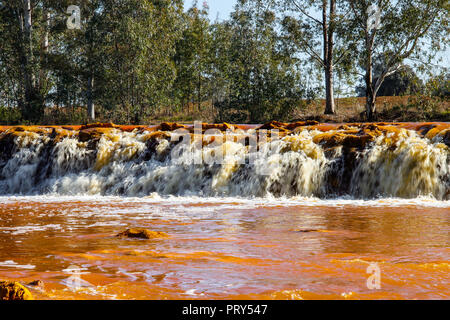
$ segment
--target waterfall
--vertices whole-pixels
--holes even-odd
[[[377,124],[322,125],[314,123],[282,124],[276,122],[259,127],[242,127],[226,125],[209,125],[215,132],[195,132],[188,126],[163,124],[158,127],[126,127],[101,125],[81,128],[43,127],[0,127],[0,195],[34,195],[41,194],[146,196],[150,194],[215,197],[224,196],[247,197],[273,197],[312,196],[322,198],[351,197],[355,199],[366,199],[386,197],[412,198],[420,196],[430,196],[440,200],[450,200],[450,157],[449,148],[450,126],[446,125],[417,126]],[[280,136],[272,135],[262,129],[276,129]]]

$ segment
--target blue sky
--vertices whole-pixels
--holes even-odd
[[[232,11],[234,6],[236,2],[235,0],[206,0],[210,8],[209,15],[211,21],[214,21],[217,17],[221,20],[227,19]],[[186,10],[191,7],[195,0],[184,0]],[[198,7],[201,8],[204,0],[198,0],[197,3]]]

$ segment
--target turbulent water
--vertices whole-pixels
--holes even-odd
[[[0,196],[0,280],[12,280],[27,284],[35,280],[43,281],[44,287],[27,286],[36,299],[450,299],[449,202],[430,199],[326,200],[299,197],[246,199],[166,196],[134,197],[96,196]],[[118,238],[113,236],[133,226],[167,233],[169,238],[147,240]],[[380,268],[380,289],[368,287],[368,267],[375,263]],[[74,266],[81,269],[79,288],[70,280],[71,274],[67,271]]]
[[[241,141],[227,141],[221,145],[204,143],[201,149],[193,142],[178,149],[175,157],[174,149],[177,145],[169,134],[150,140],[148,131],[136,130],[128,132],[113,128],[100,137],[93,147],[91,141],[82,142],[76,134],[68,135],[56,141],[49,135],[32,132],[15,136],[7,154],[0,157],[0,194],[12,194],[35,195],[40,194],[145,196],[155,193],[162,195],[202,196],[277,197],[308,196],[331,198],[346,196],[356,199],[363,199],[387,197],[412,198],[419,196],[430,196],[441,200],[450,199],[450,158],[449,147],[444,144],[440,136],[429,139],[412,130],[402,129],[395,133],[383,132],[361,148],[336,144],[330,147],[326,141],[317,138],[325,133],[316,129],[304,130],[262,143],[254,150]],[[210,159],[221,151],[223,155],[221,163],[214,163]],[[344,131],[334,129],[326,133],[332,138]],[[203,135],[203,141],[207,140],[209,136]]]

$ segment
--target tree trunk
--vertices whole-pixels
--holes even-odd
[[[43,16],[45,20],[45,30],[42,35],[41,44],[41,54],[39,78],[39,87],[42,93],[43,88],[44,90],[44,86],[46,83],[47,73],[45,72],[46,68],[46,64],[48,63],[47,54],[48,56],[49,42],[50,19],[50,14],[47,8],[45,6],[44,8]]]
[[[198,112],[200,112],[201,108],[201,76],[199,73],[198,80]]]
[[[334,92],[333,85],[333,71],[332,66],[327,66],[325,69],[326,90],[326,101],[325,114],[335,114]]]
[[[93,75],[90,75],[88,79],[88,87],[87,96],[88,102],[87,100],[88,121],[95,121],[95,109],[93,99],[93,93],[94,79]]]
[[[33,110],[34,90],[34,79],[33,70],[31,66],[33,53],[32,48],[32,28],[31,5],[31,0],[23,0],[23,25],[21,21],[23,35],[21,48],[23,48],[22,55],[22,67],[24,80],[25,94],[25,102],[24,106],[25,108],[23,116],[27,119],[33,118],[31,114]]]
[[[369,121],[373,121],[375,119],[376,113],[376,106],[375,104],[376,100],[376,96],[373,94],[369,94],[366,98],[366,110],[367,118]]]
[[[25,50],[27,61],[28,67],[29,65],[30,67],[33,54],[32,45],[32,23],[31,8],[31,4],[30,0],[23,0],[24,20],[24,42],[26,50]],[[31,85],[34,85],[33,81],[34,81],[33,73],[32,73],[28,75],[32,81],[31,80]]]
[[[367,49],[366,73],[365,77],[366,91],[366,115],[368,121],[373,121],[376,111],[375,103],[376,95],[374,91],[373,78],[372,54],[372,50],[369,39],[367,39],[366,42],[368,48]]]
[[[334,25],[335,13],[336,7],[335,0],[330,0],[330,6],[329,11],[330,19],[328,23],[327,18],[327,8],[328,0],[323,0],[322,10],[323,46],[323,57],[325,77],[326,97],[326,101],[325,114],[335,114],[334,94],[333,85],[333,57],[334,41],[333,37],[334,33]]]

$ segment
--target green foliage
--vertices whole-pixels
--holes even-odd
[[[450,73],[444,70],[444,71],[437,75],[432,77],[428,80],[426,84],[426,88],[428,92],[430,95],[439,97],[443,99],[448,100],[450,99]]]
[[[0,106],[0,125],[16,125],[21,123],[22,116],[20,111],[18,108],[14,108],[2,106]]]
[[[395,73],[391,75],[386,77],[382,83],[378,91],[378,96],[389,96],[410,95],[415,94],[423,90],[423,85],[422,81],[413,70],[410,66],[405,65],[402,69]],[[358,96],[366,96],[365,88],[364,84],[361,86],[357,86],[356,89]],[[376,64],[375,69],[375,76],[374,81],[376,82],[381,71],[383,67],[382,66],[378,67]]]
[[[201,109],[201,103],[208,99],[208,95],[211,86],[212,61],[211,53],[212,49],[212,33],[209,23],[207,7],[200,10],[196,8],[196,4],[183,15],[183,29],[182,36],[176,43],[176,52],[174,57],[174,61],[177,72],[177,76],[174,85],[174,96],[182,110],[194,102],[197,107],[197,111]]]
[[[235,8],[230,21],[221,29],[229,32],[223,32],[229,37],[226,41],[227,46],[222,54],[222,64],[227,63],[220,66],[222,73],[221,78],[225,80],[227,96],[216,102],[222,116],[226,109],[244,110],[249,112],[249,122],[260,122],[275,119],[287,119],[291,111],[296,107],[303,95],[303,90],[300,80],[298,60],[290,54],[289,50],[284,46],[281,38],[277,32],[278,20],[274,12],[275,8],[262,1],[239,1]]]
[[[436,52],[448,45],[449,28],[448,23],[449,2],[445,0],[380,0],[376,1],[364,0],[358,1],[348,0],[346,5],[350,7],[348,41],[357,44],[359,50],[355,52],[354,57],[365,70],[365,90],[367,98],[367,112],[369,119],[375,111],[375,99],[385,79],[399,71],[403,68],[406,59],[411,59],[418,65],[429,64],[434,59]],[[369,18],[368,9],[372,5],[378,5],[380,16],[380,24],[376,29],[368,28],[368,22]],[[384,61],[380,70],[376,70],[375,65],[380,61]]]
[[[413,95],[408,96],[406,102],[396,104],[390,109],[385,107],[381,114],[382,118],[394,119],[398,121],[450,121],[450,112],[449,114],[450,100],[448,94],[448,84],[448,75],[444,72],[429,78],[426,82],[421,85],[420,90]]]
[[[5,1],[5,9],[1,11],[0,29],[5,31],[2,35],[5,50],[0,50],[0,71],[2,71],[0,100],[21,109],[23,118],[36,122],[48,121],[44,116],[44,107],[56,106],[70,109],[87,104],[91,95],[95,104],[120,113],[125,110],[124,121],[138,123],[146,116],[160,107],[169,104],[172,87],[176,74],[173,58],[175,51],[175,42],[181,37],[179,20],[183,14],[182,0],[107,0],[83,1],[77,4],[81,10],[81,30],[76,29],[70,30],[66,27],[67,14],[65,12],[71,1],[33,1],[30,55],[27,50],[25,35],[20,26],[23,21],[23,5],[22,0]],[[50,49],[43,48],[42,43],[44,37],[48,37]]]

